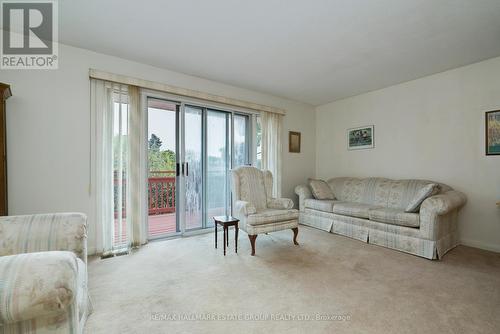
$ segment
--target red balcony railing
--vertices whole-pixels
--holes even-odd
[[[148,187],[149,209],[149,215],[156,215],[175,212],[175,206],[176,180],[175,176],[151,176],[148,179]],[[172,173],[175,175],[175,171],[162,171],[160,172],[153,172],[152,175],[167,175]]]
[[[175,206],[176,182],[175,171],[150,171],[148,179],[148,215],[157,215],[175,212]],[[122,183],[122,216],[126,218],[126,177],[124,177]],[[119,181],[115,172],[114,182],[115,194],[115,208],[117,208],[117,201],[116,203]],[[115,209],[115,218],[119,217],[116,209]]]

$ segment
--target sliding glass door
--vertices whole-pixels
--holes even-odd
[[[206,179],[207,189],[206,196],[207,210],[205,220],[207,226],[213,226],[213,216],[228,215],[230,212],[230,199],[229,176],[231,165],[230,134],[230,113],[209,109],[206,112],[207,124],[206,129],[206,150],[207,154],[206,165]]]
[[[203,108],[192,106],[184,106],[184,145],[185,149],[184,158],[185,162],[182,165],[182,175],[184,175],[185,183],[184,208],[185,206],[185,231],[203,228],[204,190],[204,173],[203,162],[204,158],[203,139],[203,133],[204,123],[203,118],[204,112]]]
[[[176,170],[179,150],[178,139],[179,117],[179,106],[172,102],[166,100],[155,98],[147,98],[148,135],[147,140],[147,185],[148,239],[160,238],[180,232],[180,226],[178,216],[177,204],[178,194],[178,180]]]
[[[213,216],[231,214],[231,195],[230,174],[231,168],[251,163],[251,115],[171,101],[161,98],[148,96],[145,100],[147,104],[147,179],[148,233],[150,239],[200,230],[213,226]]]
[[[234,131],[233,134],[234,141],[233,150],[233,160],[232,164],[233,168],[243,165],[251,165],[250,153],[251,155],[250,134],[250,119],[249,115],[235,114],[233,116]]]

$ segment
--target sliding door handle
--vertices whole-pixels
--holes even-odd
[[[176,163],[176,176],[179,176],[180,174],[180,164],[178,163]]]
[[[189,174],[189,165],[187,161],[186,163],[186,176],[190,175]]]

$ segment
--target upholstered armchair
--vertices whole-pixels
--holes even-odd
[[[85,215],[76,213],[61,213],[59,214],[45,214],[25,216],[9,216],[0,218],[0,333],[8,333],[81,334],[87,317],[92,310],[87,287],[87,224]]]
[[[263,171],[254,167],[242,166],[232,170],[233,215],[240,220],[239,227],[247,233],[252,247],[252,256],[255,255],[255,243],[258,234],[273,232],[288,229],[292,229],[294,234],[293,239],[294,244],[298,245],[297,239],[298,231],[298,220],[299,214],[298,210],[293,209],[293,201],[285,198],[272,198],[273,175],[268,171]]]

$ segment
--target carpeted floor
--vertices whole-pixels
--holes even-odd
[[[299,235],[300,246],[293,246],[291,230],[257,237],[257,255],[251,258],[249,241],[245,233],[240,233],[238,254],[234,254],[233,233],[230,240],[230,249],[224,258],[221,248],[214,250],[214,235],[210,234],[151,243],[130,255],[103,260],[92,259],[89,266],[90,293],[94,304],[94,312],[87,321],[86,334],[131,333],[334,333],[500,333],[500,254],[460,246],[448,253],[442,261],[432,261],[302,226]],[[324,317],[321,321],[315,320],[317,316]]]

